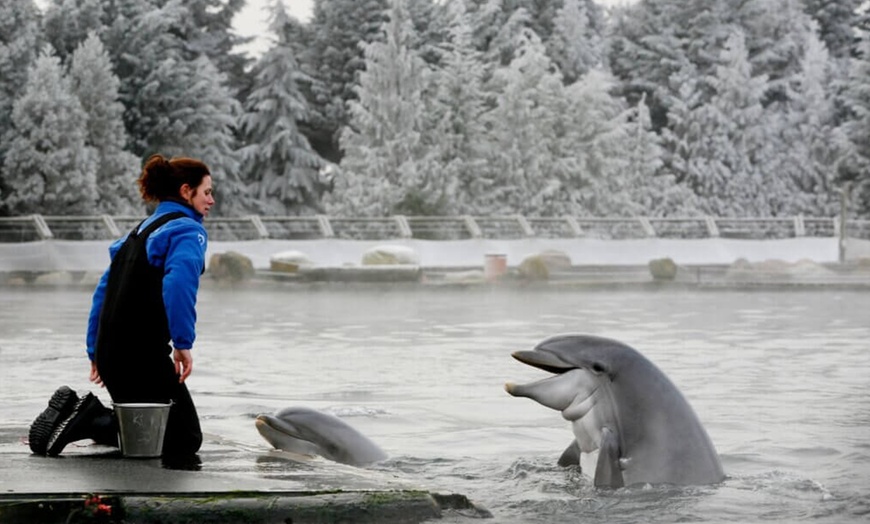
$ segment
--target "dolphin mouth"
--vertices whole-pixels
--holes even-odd
[[[279,418],[269,415],[258,415],[255,421],[255,425],[259,431],[267,428],[284,434],[294,438],[301,439],[302,437],[296,429]]]
[[[524,350],[520,351],[516,351],[512,353],[513,358],[523,363],[543,370],[555,374],[561,374],[573,369],[577,369],[576,365],[563,360],[553,353],[537,350]]]

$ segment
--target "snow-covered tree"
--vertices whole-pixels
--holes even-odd
[[[565,88],[564,103],[558,112],[557,128],[562,130],[557,143],[559,148],[553,151],[559,192],[546,207],[554,215],[591,216],[636,216],[643,210],[640,203],[635,201],[632,184],[643,183],[630,168],[630,156],[627,152],[633,127],[630,121],[631,111],[627,110],[623,101],[610,95],[616,83],[611,74],[594,68],[576,82]]]
[[[743,32],[753,75],[768,77],[767,90],[764,95],[763,104],[783,101],[789,79],[799,71],[806,37],[810,32],[810,18],[802,11],[798,0],[644,0],[616,11],[608,53],[608,62],[613,72],[623,83],[623,91],[633,105],[645,92],[656,130],[668,124],[669,98],[676,96],[671,79],[674,75],[686,73],[685,65],[690,63],[700,76],[713,75],[718,64],[717,50],[721,49],[734,31]],[[713,92],[705,90],[706,102]]]
[[[87,131],[86,127],[87,117],[63,73],[59,58],[53,55],[50,47],[46,46],[31,69],[21,97],[15,102],[12,117],[14,124],[3,140],[9,144],[4,164],[2,208],[8,214],[82,215],[91,214],[96,206],[97,191],[96,180],[96,152],[86,144]]]
[[[40,34],[39,27],[39,12],[33,0],[0,0],[0,136],[10,129],[11,123],[10,119],[13,103],[20,96],[26,81],[28,71],[38,55]],[[1,165],[5,149],[0,141],[0,163]]]
[[[120,82],[113,72],[110,58],[102,43],[94,32],[73,52],[69,69],[69,77],[72,91],[79,100],[86,115],[86,145],[94,149],[98,156],[96,179],[98,194],[98,212],[110,214],[129,214],[142,211],[136,184],[140,163],[137,157],[125,150],[127,138],[123,123],[123,106],[118,100],[118,90]]]
[[[120,17],[110,29],[111,38],[115,45],[116,69],[122,82],[121,94],[125,109],[125,124],[130,137],[129,150],[141,158],[156,153],[172,156],[190,156],[202,159],[211,169],[215,180],[217,203],[214,209],[216,214],[231,215],[246,213],[250,205],[243,183],[239,178],[239,159],[234,132],[241,106],[231,93],[224,75],[218,71],[207,56],[201,55],[192,60],[187,57],[187,45],[178,33],[189,13],[179,2],[170,1],[162,8],[141,9],[133,2],[123,6],[132,18]],[[115,33],[125,28],[126,38],[118,39]]]
[[[839,209],[839,196],[836,182],[838,166],[848,144],[844,133],[836,126],[837,110],[833,85],[834,63],[830,60],[824,44],[816,37],[809,39],[800,74],[795,76],[790,87],[787,106],[781,111],[781,146],[777,148],[778,164],[777,172],[788,177],[787,191],[776,212],[783,215],[835,216]]]
[[[369,216],[383,216],[395,213],[419,213],[419,209],[435,209],[443,199],[448,198],[440,179],[434,180],[418,170],[418,163],[424,156],[421,148],[422,116],[422,91],[428,80],[428,71],[424,62],[409,46],[413,30],[404,0],[392,0],[388,21],[383,24],[383,41],[375,41],[365,45],[365,69],[360,75],[358,99],[349,103],[351,122],[342,133],[341,144],[345,154],[342,162],[343,176],[337,181],[332,208],[335,213]]]
[[[310,104],[313,112],[310,124],[312,134],[318,135],[324,143],[321,151],[324,157],[332,161],[338,161],[340,157],[339,135],[342,128],[348,124],[350,117],[347,111],[347,102],[358,99],[355,88],[359,81],[359,76],[365,65],[363,46],[379,38],[389,0],[314,0],[312,6],[312,18],[309,24],[311,41],[307,43],[309,50],[299,58],[302,70],[313,78]]]
[[[237,34],[233,26],[234,19],[245,5],[248,0],[184,0],[183,4],[189,14],[182,22],[180,28],[187,52],[186,58],[193,60],[205,55],[223,75],[231,93],[246,92],[249,88],[249,76],[246,72],[252,60],[236,48],[251,41],[253,37],[243,37]],[[163,7],[175,0],[157,0],[157,7]]]
[[[271,48],[260,58],[253,71],[254,79],[253,90],[245,103],[245,112],[239,120],[245,146],[243,150],[243,177],[249,184],[256,199],[256,208],[260,213],[286,215],[319,209],[320,198],[327,185],[319,173],[328,164],[313,151],[307,139],[300,131],[298,123],[307,120],[310,111],[304,96],[299,89],[299,80],[307,80],[299,68],[285,31],[291,22],[281,1],[274,1],[271,7],[270,29],[277,37]]]
[[[554,158],[551,149],[558,140],[556,123],[561,112],[559,105],[565,98],[561,76],[546,55],[543,44],[533,31],[526,29],[520,36],[516,44],[515,58],[506,66],[495,71],[490,86],[497,105],[485,115],[485,124],[489,130],[486,177],[488,184],[480,198],[478,206],[484,214],[546,214],[554,192],[559,186],[553,163]]]
[[[857,210],[862,215],[870,213],[870,83],[866,82],[870,75],[870,33],[862,31],[856,50],[856,54],[850,61],[849,71],[842,94],[842,102],[848,113],[848,119],[840,126],[850,140],[850,154],[841,168],[840,177],[843,181],[853,184]]]
[[[486,131],[481,117],[485,110],[485,95],[482,84],[485,68],[481,55],[473,46],[470,21],[463,0],[449,3],[450,29],[446,51],[442,59],[442,66],[433,72],[434,96],[426,115],[432,119],[423,138],[427,151],[427,168],[436,170],[445,181],[447,185],[454,186],[453,197],[447,200],[443,211],[458,213],[475,213],[474,204],[485,192],[487,185],[484,174],[485,160],[483,148]]]
[[[564,5],[557,11],[553,35],[547,45],[548,53],[561,70],[566,83],[572,83],[592,68],[598,66],[601,61],[601,42],[599,36],[591,29],[590,18],[584,0],[564,0]]]
[[[728,40],[720,54],[721,63],[714,74],[705,76],[703,83],[714,93],[709,102],[704,102],[703,90],[695,86],[701,82],[684,81],[692,78],[691,66],[687,66],[687,75],[675,75],[673,82],[681,85],[672,110],[674,124],[664,133],[673,156],[671,164],[680,182],[688,185],[699,197],[701,210],[706,214],[717,216],[769,216],[776,207],[773,201],[784,194],[784,178],[774,173],[770,151],[774,146],[771,141],[777,134],[765,126],[765,113],[761,103],[765,93],[767,80],[765,76],[757,77],[752,75],[742,33],[736,30]]]
[[[104,8],[105,0],[50,0],[43,18],[43,24],[45,37],[52,45],[63,62],[66,63],[68,58],[74,51],[92,33],[99,35],[104,31]]]
[[[693,192],[683,185],[677,184],[675,178],[664,166],[663,158],[664,154],[661,137],[653,131],[651,117],[643,97],[632,113],[627,125],[627,133],[624,149],[628,164],[624,172],[626,181],[625,188],[630,200],[639,207],[639,214],[645,216],[672,216],[683,217],[697,214],[697,199]]]
[[[816,20],[819,26],[819,35],[832,57],[839,59],[848,57],[854,47],[855,41],[855,30],[859,22],[859,9],[863,0],[803,0],[805,7],[805,12]]]

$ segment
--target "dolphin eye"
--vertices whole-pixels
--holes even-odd
[[[591,370],[597,374],[606,373],[607,369],[601,364],[597,362],[593,364]]]

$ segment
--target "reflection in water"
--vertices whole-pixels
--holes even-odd
[[[270,289],[202,289],[199,301],[199,336],[194,352],[196,368],[189,384],[209,440],[203,450],[203,469],[216,468],[274,479],[277,489],[302,466],[292,461],[256,459],[271,453],[253,426],[253,417],[297,404],[339,415],[385,450],[391,459],[359,474],[360,482],[409,481],[434,491],[463,493],[492,511],[498,522],[675,522],[768,521],[865,522],[870,506],[870,448],[866,436],[870,421],[869,294],[856,291],[725,291],[530,290],[515,292],[495,288],[441,289],[412,287],[355,291],[343,287],[312,289],[289,287]],[[530,382],[548,375],[512,360],[511,351],[529,349],[546,337],[567,331],[613,337],[637,348],[667,374],[693,406],[718,449],[728,478],[721,485],[680,488],[658,486],[606,491],[593,488],[588,471],[560,468],[554,463],[572,438],[569,426],[558,414],[529,400],[510,397],[503,389],[505,381]],[[91,291],[63,290],[55,292],[10,289],[0,291],[0,398],[3,420],[24,428],[58,384],[89,390],[83,338]],[[244,458],[210,463],[209,446],[219,441],[237,447]],[[310,466],[347,472],[321,461]]]

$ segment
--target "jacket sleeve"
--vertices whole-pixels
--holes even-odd
[[[99,320],[105,295],[108,278],[109,268],[103,274],[93,294],[92,303],[88,319],[88,325],[86,339],[87,355],[91,361],[95,361],[95,353],[99,324]]]
[[[166,310],[171,340],[175,349],[192,349],[195,340],[196,304],[200,276],[204,269],[207,244],[206,232],[202,226],[185,220],[178,220],[176,224],[166,224],[174,226],[172,233],[165,237],[167,242],[164,262],[163,299]]]

